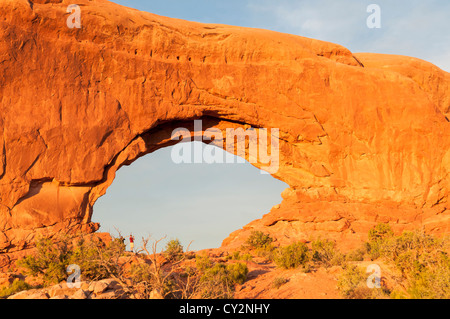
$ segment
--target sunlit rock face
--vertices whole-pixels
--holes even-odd
[[[337,44],[263,30],[183,21],[127,8],[105,1],[79,1],[81,28],[69,27],[68,1],[0,0],[0,216],[0,267],[28,251],[38,236],[77,231],[94,232],[99,226],[91,221],[93,205],[112,182],[116,171],[139,157],[175,143],[171,138],[172,131],[179,127],[194,129],[194,119],[202,119],[202,132],[212,128],[225,132],[229,128],[279,129],[279,159],[273,175],[291,186],[283,194],[284,201],[263,218],[230,235],[224,242],[224,246],[238,244],[251,229],[264,229],[280,241],[291,241],[321,235],[349,244],[363,239],[369,228],[380,222],[390,222],[395,230],[423,227],[427,232],[448,233],[450,224],[448,196],[450,187],[450,124],[448,120],[450,104],[449,74],[424,61],[408,57],[373,54],[354,54]],[[254,166],[265,169],[263,164],[255,161]]]

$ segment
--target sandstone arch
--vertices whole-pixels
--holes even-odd
[[[157,147],[167,145],[168,127],[200,118],[209,118],[211,126],[244,125],[280,129],[280,169],[276,176],[290,185],[279,208],[247,227],[264,227],[284,241],[314,233],[323,233],[347,242],[363,237],[369,227],[380,221],[390,221],[397,229],[419,227],[438,233],[449,233],[448,195],[450,187],[449,164],[450,135],[449,110],[450,75],[429,63],[414,58],[353,53],[339,45],[270,31],[217,25],[208,25],[167,18],[127,8],[105,1],[79,1],[82,11],[82,29],[68,29],[66,23],[66,1],[1,0],[0,44],[0,251],[3,265],[32,245],[36,234],[81,229],[87,232],[95,231],[97,226],[91,223],[92,205],[112,180],[115,170]],[[245,229],[232,234],[223,244],[231,245],[245,234]]]

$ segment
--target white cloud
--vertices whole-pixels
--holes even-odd
[[[341,44],[345,46],[354,52],[373,52],[406,55],[416,57],[427,60],[449,71],[450,33],[450,21],[447,16],[450,11],[450,1],[440,0],[421,1],[417,0],[399,0],[395,1],[383,0],[363,0],[359,1],[349,0],[338,1],[330,0],[309,1],[305,0],[297,1],[293,0],[273,1],[249,0],[248,8],[252,14],[253,23],[261,27]],[[366,24],[367,17],[371,14],[366,11],[367,6],[372,3],[376,3],[381,6],[382,29],[369,29]]]
[[[335,42],[344,40],[348,41],[351,37],[350,30],[354,30],[358,24],[363,24],[364,20],[362,14],[358,17],[357,13],[365,8],[360,5],[353,6],[343,5],[341,1],[321,0],[323,1],[291,1],[287,0],[278,2],[266,1],[256,3],[256,0],[250,0],[248,8],[263,19],[261,24],[278,31],[329,41]],[[347,0],[343,3],[349,2]]]

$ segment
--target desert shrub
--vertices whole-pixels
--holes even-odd
[[[72,248],[66,264],[75,264],[79,266],[82,271],[82,275],[83,279],[103,279],[107,278],[112,269],[116,269],[116,265],[112,264],[109,270],[100,265],[100,260],[109,260],[111,252],[104,251],[104,249],[98,243],[88,242],[81,238]],[[121,247],[119,243],[111,242],[108,249]],[[112,271],[115,275],[118,272]]]
[[[252,232],[242,247],[243,250],[252,254],[248,256],[255,255],[261,257],[269,261],[273,261],[275,248],[273,244],[273,240],[268,233],[266,234],[260,231],[252,231]]]
[[[208,255],[196,255],[196,266],[199,271],[204,272],[213,267],[214,263],[209,257]]]
[[[232,284],[242,284],[246,281],[248,272],[248,268],[246,264],[244,263],[234,263],[226,266],[228,278]]]
[[[237,284],[242,284],[247,279],[248,269],[245,263],[235,263],[226,265],[223,263],[215,263],[206,255],[196,255],[196,267],[200,276],[199,284],[200,288],[200,297],[204,299],[227,299],[232,298],[234,291],[234,286]]]
[[[226,259],[229,260],[238,260],[240,257],[240,251],[235,251],[231,254],[226,256]]]
[[[207,256],[197,256],[196,265],[199,271],[205,275],[206,277],[211,276],[215,276],[216,274],[220,274],[224,275],[222,279],[232,284],[242,284],[246,279],[248,273],[248,269],[246,263],[234,263],[226,265],[223,263],[215,263]]]
[[[152,291],[157,291],[166,299],[176,299],[180,298],[179,290],[174,279],[174,275],[170,274],[169,276],[161,269],[157,269],[151,265],[144,263],[139,264],[132,264],[130,272],[130,278],[132,282],[132,288],[143,298],[147,299]]]
[[[149,298],[150,294],[154,289],[154,281],[153,274],[154,270],[149,264],[145,263],[139,264],[132,264],[130,271],[130,275],[131,281],[135,291],[137,292],[137,296],[141,298]]]
[[[449,247],[448,240],[436,238],[419,231],[413,232],[405,232],[401,235],[391,239],[385,243],[382,250],[382,254],[389,262],[393,263],[403,276],[405,289],[404,293],[395,292],[396,296],[402,295],[403,297],[417,299],[445,299],[450,298],[450,259],[448,255]]]
[[[131,267],[130,273],[130,277],[132,278],[133,283],[146,282],[151,282],[153,279],[152,270],[153,272],[152,266],[146,263],[141,263],[139,264],[133,264]]]
[[[13,295],[21,291],[27,290],[35,288],[24,281],[19,279],[20,278],[16,278],[11,284],[0,289],[0,298],[6,298],[11,295]]]
[[[340,291],[344,298],[349,299],[370,299],[372,295],[372,290],[366,285],[367,276],[362,269],[355,265],[350,265],[352,266],[347,267],[344,271],[339,277],[337,285],[339,291]]]
[[[448,238],[439,239],[420,231],[406,231],[395,237],[389,226],[385,224],[381,224],[369,231],[369,240],[365,246],[371,259],[382,258],[385,262],[394,266],[395,273],[392,291],[389,296],[393,298],[434,299],[450,299],[450,259],[449,255],[450,247]],[[342,279],[341,290],[346,297],[356,298],[355,296],[366,297],[364,285],[348,289],[344,287],[351,287],[352,277],[354,282],[358,282],[356,269],[346,269]],[[386,289],[375,289],[370,296],[383,297],[388,293]],[[363,256],[364,249],[358,255]]]
[[[184,299],[191,298],[214,299],[228,299],[233,297],[235,285],[243,283],[247,279],[248,269],[245,263],[235,263],[231,264],[217,263],[213,262],[208,255],[197,255],[196,260],[195,267],[188,265],[174,268],[172,264],[167,264],[165,269],[152,267],[154,265],[142,264],[133,266],[131,272],[134,288],[139,292],[141,296],[148,296],[152,290],[158,290],[165,299]]]
[[[379,258],[383,253],[383,247],[386,243],[388,241],[394,236],[394,234],[391,228],[388,224],[379,224],[369,231],[368,238],[368,243],[366,243],[366,250],[372,260]]]
[[[419,231],[411,232],[408,231],[399,236],[391,238],[383,243],[383,246],[381,250],[383,257],[393,261],[400,270],[404,273],[420,273],[428,264],[433,263],[440,257],[445,257],[446,255],[443,251],[445,248],[445,242],[425,233]]]
[[[292,268],[296,268],[300,266],[306,267],[308,262],[310,261],[310,256],[308,248],[303,242],[297,242],[290,245],[277,249],[276,254],[275,252],[274,260],[277,266],[281,268],[287,269]]]
[[[250,235],[245,242],[247,246],[251,249],[265,249],[269,248],[273,241],[269,234],[266,234],[260,231],[252,231]]]
[[[70,255],[68,259],[68,264],[77,264],[83,272],[81,273],[83,280],[98,280],[120,276],[123,269],[119,262],[119,258],[125,255],[126,247],[120,239],[115,238],[109,243],[106,246],[100,242],[88,241],[81,237],[73,246],[70,251]]]
[[[253,257],[252,256],[251,254],[247,253],[241,254],[241,252],[240,251],[236,251],[231,254],[232,255],[227,256],[227,260],[236,260],[251,261]]]
[[[205,299],[230,299],[233,297],[233,293],[231,285],[227,280],[226,270],[224,264],[218,264],[216,265],[201,276],[200,283],[201,287],[200,292],[200,298]]]
[[[274,246],[270,245],[269,247],[256,249],[253,252],[255,256],[265,259],[265,261],[270,261],[268,262],[274,261],[276,249]]]
[[[164,253],[165,257],[169,260],[174,261],[180,260],[183,254],[183,247],[178,239],[174,239],[169,241],[166,245]]]
[[[366,253],[367,252],[366,249],[362,248],[358,248],[351,251],[346,254],[345,253],[345,257],[346,261],[363,261]]]
[[[240,257],[236,260],[251,261],[253,259],[252,255],[248,253],[244,253],[244,254],[238,256]]]
[[[37,276],[41,276],[46,286],[60,282],[66,279],[68,275],[66,271],[69,264],[75,264],[80,267],[83,280],[89,279],[94,280],[104,279],[113,276],[117,276],[121,270],[118,260],[125,252],[125,247],[120,240],[113,240],[105,247],[100,243],[92,241],[86,241],[82,237],[76,241],[66,236],[54,239],[46,238],[42,238],[37,241],[35,254],[27,256],[17,262],[17,266],[23,268],[28,275]]]
[[[337,286],[338,289],[345,299],[384,299],[389,298],[390,293],[382,284],[382,288],[369,288],[367,284],[368,274],[362,269],[356,265],[350,265],[345,267],[343,273],[339,276]]]
[[[313,262],[318,265],[323,266],[327,268],[333,266],[342,265],[345,261],[345,256],[336,249],[336,244],[334,241],[318,239],[311,242],[311,256]]]
[[[278,289],[289,281],[287,278],[281,277],[277,277],[277,279],[276,277],[272,283],[272,287],[276,289]]]
[[[384,240],[384,239],[392,237],[394,234],[389,224],[381,223],[370,230],[369,229],[368,237],[369,241],[377,241]]]
[[[27,273],[33,276],[41,275],[46,285],[47,284],[58,283],[67,277],[66,269],[69,264],[70,251],[68,238],[63,238],[60,240],[53,240],[49,238],[42,238],[37,241],[36,247],[37,253],[34,255],[29,255],[18,261],[16,266],[25,268]]]
[[[414,299],[450,299],[450,270],[448,264],[442,268],[435,268],[424,271],[419,275],[417,275],[409,279],[408,286],[406,290],[409,298]]]
[[[226,265],[222,263],[217,263],[210,268],[204,271],[200,281],[201,287],[201,298],[206,299],[227,299],[232,298],[235,285],[244,283],[247,277],[248,269],[245,263],[238,263]]]

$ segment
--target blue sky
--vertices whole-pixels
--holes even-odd
[[[100,231],[107,232],[117,236],[116,228],[121,231],[122,235],[127,236],[132,232],[139,244],[141,238],[150,236],[155,240],[167,235],[163,244],[172,239],[178,238],[185,247],[192,241],[191,250],[219,247],[222,241],[232,232],[267,213],[274,206],[281,202],[281,193],[288,185],[259,170],[247,162],[230,164],[175,164],[172,160],[171,154],[173,147],[168,147],[142,157],[128,166],[122,167],[117,173],[116,178],[104,196],[100,198],[94,206],[93,221],[102,223]],[[214,148],[225,156],[223,149]]]
[[[174,164],[170,156],[171,148],[167,148],[141,158],[130,166],[121,168],[106,195],[99,199],[94,208],[93,220],[102,224],[101,230],[116,234],[114,227],[120,229],[123,235],[134,234],[137,239],[151,235],[155,240],[166,234],[168,239],[179,238],[185,246],[193,239],[191,248],[195,250],[220,246],[221,241],[233,231],[268,212],[272,206],[281,202],[280,193],[288,186],[268,175],[261,175],[259,170],[249,164]],[[119,4],[165,16],[207,23],[216,23],[266,29],[309,37],[340,44],[355,52],[370,52],[407,55],[430,61],[446,71],[450,71],[450,0],[281,0],[277,1],[261,0],[182,0],[148,1],[132,0],[128,1],[112,1]],[[381,29],[368,29],[366,22],[369,14],[366,9],[369,4],[378,4],[381,9]]]

